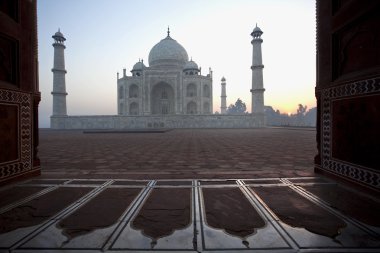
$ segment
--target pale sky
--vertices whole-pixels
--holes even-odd
[[[65,49],[67,105],[68,115],[117,115],[116,95],[117,91],[116,74],[126,67],[128,76],[134,64],[141,58],[148,64],[148,56],[152,47],[166,36],[167,27],[170,26],[171,36],[186,49],[187,53],[202,69],[202,74],[207,74],[210,66],[213,71],[213,111],[220,111],[220,81],[223,76],[227,79],[227,105],[234,103],[240,97],[251,111],[251,79],[252,49],[250,34],[257,23],[264,33],[262,48],[264,71],[265,105],[269,105],[284,113],[295,112],[298,104],[302,103],[310,108],[315,106],[314,90],[316,78],[315,42],[316,44],[315,0],[191,0],[58,0],[38,0],[39,73],[40,89],[42,95],[39,117],[40,127],[49,127],[52,109],[53,51],[51,36],[60,28],[67,40]]]

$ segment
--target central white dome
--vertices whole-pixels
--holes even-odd
[[[152,48],[149,54],[149,66],[170,65],[174,65],[183,67],[188,61],[188,55],[184,47],[177,42],[177,41],[173,39],[169,35],[164,39],[163,39]]]

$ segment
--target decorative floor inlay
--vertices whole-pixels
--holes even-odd
[[[15,203],[13,208],[5,212],[0,214],[0,249],[8,249],[25,239],[30,237],[37,229],[45,224],[50,222],[57,214],[62,212],[81,197],[91,191],[91,188],[79,187],[81,188],[65,188],[63,187],[56,189],[54,187],[52,191],[45,191],[45,193],[37,196],[26,202]]]
[[[37,225],[44,221],[48,219],[58,212],[63,209],[71,203],[91,190],[87,188],[61,188],[49,192],[26,203],[16,207],[4,213],[0,214],[0,234],[6,233],[20,228]]]
[[[380,208],[380,202],[376,197],[368,198],[353,191],[348,191],[335,183],[318,177],[266,178],[210,180],[156,180],[94,179],[49,179],[33,180],[12,187],[0,189],[0,252],[25,253],[50,252],[54,253],[75,252],[182,252],[229,252],[273,252],[277,253],[320,252],[380,252],[380,227],[378,215]]]
[[[84,205],[78,209],[72,214],[60,221],[57,225],[58,228],[62,229],[62,233],[70,240],[81,235],[90,233],[95,230],[105,228],[115,224],[125,210],[141,190],[136,188],[132,189],[128,188],[108,188],[103,191]]]
[[[281,221],[293,227],[304,228],[313,233],[329,237],[334,238],[340,234],[342,229],[347,225],[344,221],[330,213],[326,210],[318,206],[291,189],[282,187],[252,187],[252,188],[274,213],[279,217]]]
[[[228,234],[239,237],[244,241],[245,238],[255,233],[257,229],[265,226],[265,222],[255,209],[245,197],[239,188],[202,188],[202,192],[205,209],[205,219],[207,224],[213,228],[221,229],[227,232]]]
[[[181,250],[188,251],[194,249],[194,233],[195,229],[194,224],[193,199],[193,189],[185,183],[183,186],[166,186],[167,188],[160,186],[148,189],[149,193],[140,198],[139,206],[136,210],[135,214],[128,220],[120,233],[116,237],[114,243],[111,243],[110,250],[129,250],[132,252],[148,250],[170,251],[175,250]]]
[[[176,230],[183,229],[190,225],[191,219],[191,189],[181,188],[170,189],[164,188],[155,188],[151,193],[138,214],[132,222],[132,228],[142,231],[143,234],[153,239],[153,241],[158,239],[158,238],[167,236],[171,234]]]

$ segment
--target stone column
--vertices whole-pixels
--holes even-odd
[[[54,48],[54,65],[52,69],[53,75],[53,90],[51,93],[53,96],[53,109],[52,116],[67,116],[66,97],[68,93],[66,92],[65,75],[68,72],[65,70],[64,51],[65,47],[64,42],[66,40],[63,35],[59,30],[51,37],[56,41],[52,44]]]
[[[226,79],[223,77],[221,80],[221,114],[226,114],[226,110],[227,108],[226,103],[227,105],[226,99],[227,95],[226,97]]]
[[[256,26],[251,34],[253,38],[251,42],[253,47],[252,64],[251,68],[252,70],[252,89],[250,90],[252,94],[252,104],[251,113],[264,113],[264,93],[265,89],[263,87],[263,70],[264,66],[262,63],[262,52],[261,45],[263,41],[261,38],[261,36],[263,33],[260,28]]]

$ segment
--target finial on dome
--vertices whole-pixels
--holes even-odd
[[[167,31],[167,36],[170,37],[170,30],[169,25]]]

